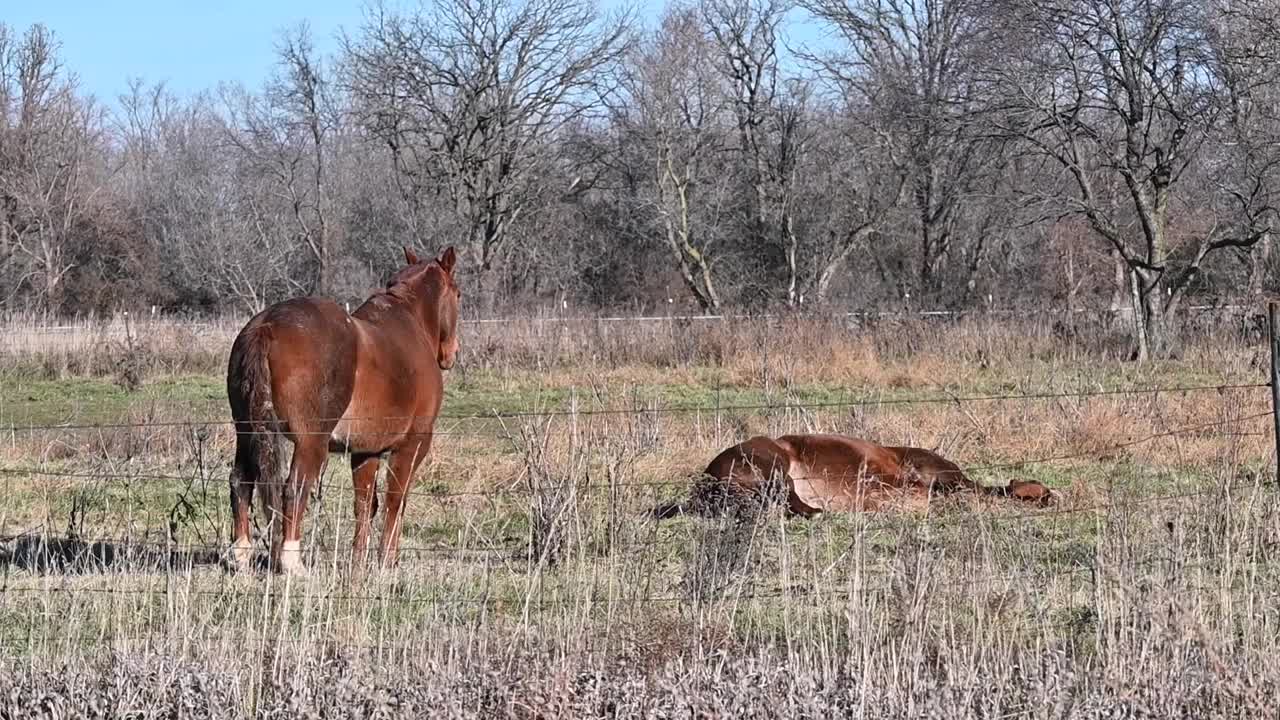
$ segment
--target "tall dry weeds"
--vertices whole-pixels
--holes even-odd
[[[1203,353],[1195,341],[1177,364],[1149,371],[1109,362],[1113,348],[1082,331],[1065,340],[1053,328],[976,319],[941,328],[887,320],[869,328],[816,320],[782,328],[759,321],[629,331],[599,322],[588,332],[555,332],[530,319],[469,359],[472,375],[530,372],[574,390],[578,405],[557,416],[478,423],[441,436],[406,512],[401,568],[354,581],[339,565],[350,543],[351,490],[340,461],[331,463],[324,499],[306,518],[311,570],[307,578],[228,577],[212,564],[225,532],[226,427],[195,435],[176,408],[138,406],[133,427],[10,433],[0,468],[63,472],[0,474],[4,497],[0,549],[0,716],[369,717],[1266,717],[1280,688],[1280,577],[1273,552],[1280,502],[1262,480],[1273,476],[1265,389],[1083,398],[673,412],[639,390],[656,380],[712,374],[784,404],[803,386],[848,383],[870,400],[912,390],[934,399],[975,384],[1054,390],[1114,385],[1185,384],[1257,377],[1252,347],[1240,338]],[[723,447],[757,432],[845,431],[880,441],[935,447],[992,483],[1031,473],[1066,491],[1064,504],[1045,512],[994,501],[951,499],[918,511],[788,520],[768,510],[713,520],[685,518],[657,525],[647,516],[654,503],[689,491],[685,481]]]

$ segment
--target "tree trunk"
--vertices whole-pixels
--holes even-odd
[[[1126,265],[1119,250],[1113,248],[1110,253],[1113,265],[1113,290],[1109,308],[1113,315],[1119,313],[1125,305],[1125,296],[1130,294],[1131,284],[1126,269]]]
[[[1163,297],[1161,297],[1161,285],[1157,284],[1146,292],[1143,305],[1144,325],[1147,337],[1146,343],[1151,357],[1155,359],[1167,358],[1172,350]]]
[[[716,311],[719,305],[718,300],[714,293],[708,293],[701,285],[698,278],[708,276],[703,267],[701,272],[683,254],[678,248],[673,248],[676,261],[682,280],[703,312],[712,313]]]
[[[786,258],[788,278],[787,301],[789,306],[794,307],[799,304],[798,289],[798,269],[797,265],[798,245],[798,239],[795,232],[792,218],[789,211],[784,210],[782,227],[784,235],[784,245],[786,249]]]
[[[830,286],[839,270],[844,266],[847,258],[874,230],[875,226],[869,222],[856,228],[848,234],[843,244],[823,265],[815,283],[815,299],[818,304],[825,304],[828,297]]]
[[[925,169],[925,178],[916,191],[917,208],[920,219],[920,232],[921,252],[918,289],[922,298],[941,289],[942,283],[939,275],[943,271],[945,259],[950,249],[953,211],[945,197],[939,198],[937,171],[930,163]]]
[[[683,280],[704,312],[710,313],[718,311],[721,304],[707,257],[693,242],[693,232],[690,217],[691,210],[688,194],[689,176],[676,173],[670,152],[664,157],[665,167],[658,179],[658,190],[664,206],[673,203],[675,207],[667,207],[662,214],[667,243],[672,252]]]
[[[1266,278],[1266,274],[1272,250],[1272,238],[1270,232],[1265,232],[1258,244],[1258,252],[1249,254],[1250,264],[1250,270],[1247,291],[1250,299],[1259,297],[1263,292]]]
[[[1163,291],[1163,284],[1153,279],[1154,273],[1138,268],[1132,268],[1129,274],[1133,316],[1135,349],[1132,357],[1139,362],[1167,358],[1172,348],[1169,336],[1168,317],[1176,306],[1176,298],[1165,299]]]
[[[966,278],[963,300],[966,305],[971,301],[977,287],[977,280],[986,248],[986,242],[989,229],[985,223],[980,230],[969,258],[969,262],[966,269]]]
[[[667,215],[664,219],[666,239],[682,279],[703,312],[712,313],[719,309],[720,301],[714,285],[714,280],[705,257],[688,242],[687,227],[677,227],[675,221]]]
[[[1141,363],[1147,362],[1150,358],[1150,350],[1146,320],[1143,286],[1143,282],[1140,272],[1134,268],[1129,274],[1130,299],[1132,307],[1132,318],[1134,325],[1134,338],[1136,345],[1133,355],[1133,359]]]
[[[476,295],[478,302],[478,309],[487,316],[491,316],[498,309],[499,284],[497,274],[492,268],[481,267],[477,267],[474,276],[476,284]]]
[[[821,272],[816,285],[816,300],[819,305],[824,305],[828,298],[830,285],[841,263],[838,261],[833,261],[825,266]]]

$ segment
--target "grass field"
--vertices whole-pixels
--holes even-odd
[[[4,574],[0,616],[0,716],[21,706],[73,713],[92,701],[119,714],[303,717],[318,707],[330,716],[693,717],[1091,717],[1106,713],[1131,716],[1237,717],[1270,712],[1280,688],[1280,577],[1274,556],[1278,520],[1264,347],[1230,322],[1190,330],[1182,357],[1143,367],[1123,361],[1124,345],[1103,326],[975,318],[937,324],[897,321],[858,325],[817,319],[625,324],[524,322],[467,326],[432,454],[409,503],[400,569],[354,578],[348,570],[352,493],[344,459],[334,455],[306,520],[308,577],[226,576],[215,563],[229,530],[226,481],[232,438],[222,373],[235,321],[197,327],[143,323],[124,332],[91,322],[50,337],[16,321],[0,351],[0,536]],[[765,512],[747,522],[684,518],[656,525],[645,510],[688,491],[688,478],[720,450],[752,434],[827,431],[937,449],[986,483],[1035,478],[1063,492],[1063,503],[1049,510],[962,497],[935,501],[927,510],[792,519]]]

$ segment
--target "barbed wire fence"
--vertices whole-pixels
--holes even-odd
[[[587,313],[560,308],[545,307],[526,314],[503,316],[467,316],[464,321],[469,324],[512,324],[526,322],[551,324],[604,322],[621,324],[771,319],[797,316],[797,312],[782,313],[766,311],[747,313],[692,313],[673,311],[630,314]],[[152,322],[172,324],[204,329],[237,328],[248,320],[248,316],[228,315],[210,319],[193,318],[168,314],[156,306],[139,311],[87,316],[69,321],[17,314],[0,318],[0,322],[51,334],[68,332],[82,328]],[[1003,307],[985,303],[968,309],[901,307],[842,311],[813,309],[807,313],[813,317],[831,318],[903,317],[1020,316],[1121,315],[1129,311],[1128,307],[1067,307],[1058,305]],[[1261,315],[1264,311],[1260,305],[1246,302],[1229,301],[1193,303],[1181,309],[1187,313],[1198,314],[1236,313]],[[347,303],[348,311],[355,309],[355,304]]]
[[[434,419],[446,425],[432,435],[484,435],[510,439],[512,433],[502,423],[515,420],[576,420],[595,417],[659,417],[673,415],[721,416],[727,413],[771,413],[828,411],[858,408],[1028,402],[1053,400],[1211,393],[1244,393],[1277,388],[1272,382],[1201,384],[1090,390],[894,398],[851,398],[833,401],[708,404],[638,407],[554,408],[535,410],[494,408],[486,412],[443,413]],[[689,594],[641,594],[595,598],[589,593],[568,598],[468,597],[463,594],[441,595],[435,585],[431,594],[325,592],[312,598],[326,602],[431,604],[435,608],[458,606],[578,607],[596,602],[617,606],[695,603]],[[1139,437],[1113,441],[1104,448],[964,466],[965,473],[1013,469],[1076,460],[1086,460],[1166,439],[1206,433],[1235,437],[1266,437],[1273,434],[1258,426],[1262,420],[1277,417],[1273,408],[1169,428]],[[990,514],[982,521],[1001,524],[1042,523],[1089,515],[1105,518],[1114,513],[1242,492],[1257,492],[1266,482],[1260,473],[1203,488],[1059,508]],[[188,570],[196,564],[212,564],[225,548],[225,543],[161,541],[124,537],[60,538],[42,529],[0,539],[15,544],[29,537],[38,547],[61,541],[77,541],[89,567],[108,565],[94,561],[95,546],[100,552],[123,553],[151,550],[167,570]],[[180,571],[166,573],[162,586],[97,588],[51,582],[47,578],[67,578],[53,570],[43,582],[11,582],[8,573],[0,587],[0,595],[79,593],[121,595],[265,598],[280,592],[271,586],[252,588],[224,584],[214,589],[193,589]],[[206,467],[190,473],[160,472],[122,468],[87,471],[0,461],[0,483],[60,481],[75,483],[129,482],[221,483]],[[11,423],[0,427],[0,433],[14,443],[29,434],[125,430],[169,430],[186,433],[235,428],[225,417],[183,421],[78,423]],[[401,546],[400,554],[415,558],[467,560],[482,556],[508,556],[534,563],[529,540],[490,544],[481,547]],[[886,592],[887,587],[868,587],[856,591],[841,587],[778,588],[722,593],[720,602],[791,600],[802,598],[851,598],[867,592]],[[560,488],[508,487],[466,491],[432,488],[415,490],[415,502],[464,498],[517,501]],[[1047,570],[1042,566],[1015,573],[965,579],[964,585],[1097,574],[1097,564],[1075,562]],[[606,493],[626,489],[670,490],[689,486],[687,479],[593,483],[574,487],[585,493]],[[971,514],[925,514],[918,526],[934,532],[949,525],[973,523]],[[613,545],[613,552],[645,551],[670,541],[653,531],[648,539]],[[859,526],[868,529],[893,527],[900,519],[871,518]],[[1131,558],[1134,567],[1170,561],[1165,557]],[[890,572],[872,568],[867,575],[885,578]],[[350,487],[326,490],[350,498]],[[378,418],[369,420],[410,420],[415,418]]]
[[[485,413],[441,414],[439,420],[500,420],[518,418],[567,418],[628,415],[703,414],[749,411],[823,410],[860,407],[1026,401],[1053,399],[1243,391],[1270,388],[1269,383],[1239,383],[1231,384],[1162,386],[1146,388],[902,399],[865,399],[808,403],[795,402],[710,406],[704,405],[646,409],[609,408],[525,410]],[[1206,432],[1230,433],[1233,437],[1261,437],[1268,434],[1260,429],[1240,430],[1241,426],[1273,416],[1271,411],[1262,411],[1172,428],[1134,438],[1110,443],[1106,448],[1046,455],[1001,462],[974,464],[961,467],[967,473],[1014,469],[1057,462],[1088,459],[1164,439]],[[159,481],[187,483],[197,480],[222,480],[190,474],[136,470],[70,470],[34,465],[0,465],[0,476],[11,482],[15,478],[93,483],[116,481],[140,482]],[[180,430],[199,430],[215,427],[233,427],[231,420],[208,420],[82,424],[11,424],[0,431],[12,438],[20,434],[80,430],[164,428]],[[541,492],[563,489],[557,485],[540,488],[504,487],[476,490],[427,488],[414,491],[418,502],[464,498],[492,499],[527,498]],[[127,538],[97,538],[97,542],[129,547],[165,548],[173,552],[215,552],[226,548],[222,543],[186,543],[131,540]],[[580,488],[585,493],[600,493],[623,489],[665,489],[688,488],[688,478],[665,480],[622,480],[606,485],[596,484]],[[1016,520],[1036,522],[1069,514],[1111,510],[1111,504],[1095,504],[1086,506],[1015,514]],[[401,547],[402,554],[475,554],[475,548]],[[1156,503],[1207,494],[1217,490],[1154,496],[1137,502]],[[515,553],[527,548],[525,542],[481,551]],[[326,490],[341,497],[352,497],[352,489],[340,486]],[[476,430],[457,431],[457,435],[474,435]],[[433,434],[449,435],[447,429]]]
[[[503,342],[544,342],[562,335],[569,330],[586,334],[623,334],[641,328],[648,332],[675,333],[683,329],[718,325],[792,322],[798,320],[857,328],[885,322],[958,322],[974,319],[1008,320],[1021,319],[1062,321],[1072,325],[1080,323],[1108,326],[1125,320],[1128,308],[1090,307],[1001,307],[985,305],[966,309],[916,308],[908,307],[843,311],[827,309],[808,309],[801,312],[703,313],[659,312],[636,315],[582,314],[558,308],[546,308],[524,315],[501,317],[466,316],[463,323],[464,331],[482,344],[499,339]],[[107,316],[90,316],[69,321],[17,315],[0,318],[0,327],[7,329],[0,337],[0,348],[90,348],[105,342],[141,339],[156,334],[216,340],[220,346],[230,340],[249,317],[232,315],[209,318],[171,316],[152,308],[150,312],[120,312]],[[1265,332],[1265,319],[1258,306],[1237,302],[1193,304],[1182,309],[1182,317],[1191,324],[1229,320],[1240,325],[1239,330]]]

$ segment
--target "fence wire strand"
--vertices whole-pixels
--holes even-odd
[[[1234,383],[1103,390],[915,398],[869,398],[824,402],[630,408],[565,409],[453,414],[440,414],[436,419],[458,421],[607,415],[654,416],[676,413],[722,414],[727,412],[812,410],[853,407],[1031,401],[1077,398],[1250,390],[1270,387],[1270,383]],[[820,587],[725,591],[712,598],[694,597],[688,593],[655,595],[611,591],[598,597],[594,592],[559,598],[533,597],[535,593],[498,597],[440,597],[440,587],[433,587],[429,597],[402,592],[376,593],[325,592],[307,594],[311,600],[359,604],[403,603],[446,607],[622,607],[646,604],[696,604],[781,599],[853,598],[862,593],[891,591],[887,584],[861,587]],[[0,586],[0,597],[38,594],[212,597],[227,599],[281,597],[281,591],[273,585],[246,588],[223,583],[218,589],[199,589],[174,580],[182,576],[170,572],[164,587],[79,587],[66,583],[8,584],[8,575]],[[1086,514],[1105,515],[1174,502],[1261,488],[1259,480],[1220,483],[1208,488],[1069,507],[993,514],[976,521],[995,524],[1043,522]],[[1104,448],[964,467],[966,473],[1003,470],[1089,458],[1191,433],[1227,428],[1270,417],[1270,410],[1183,426],[1109,444]],[[186,543],[110,538],[54,538],[41,534],[35,542],[80,541],[88,555],[95,543],[122,553],[137,549],[153,549],[171,571],[198,563],[172,562],[176,554],[220,553],[227,547],[220,543]],[[932,585],[936,588],[971,587],[986,584],[1019,582],[1033,578],[1040,582],[1087,574],[1097,582],[1103,570],[1113,568],[1094,559],[1091,563],[1069,562],[1051,570],[1038,566],[1012,573],[990,574]],[[192,482],[210,480],[206,475],[150,472],[88,472],[36,467],[0,467],[1,476],[95,481],[142,480]],[[413,558],[455,558],[522,553],[534,561],[534,544],[531,539],[517,543],[489,543],[478,546],[402,546],[400,552]],[[12,434],[37,431],[100,430],[140,428],[201,428],[234,424],[226,419],[201,421],[82,424],[9,425],[0,431]],[[866,520],[859,527],[862,532],[918,526],[918,532],[975,522],[971,515],[930,512],[910,523],[897,518]],[[530,496],[566,488],[554,485],[535,489],[512,487],[465,491],[418,490],[414,494],[429,498]],[[689,486],[686,478],[667,481],[619,481],[574,486],[577,492],[614,491],[619,488],[651,488]],[[657,539],[612,545],[614,563],[621,552],[663,545],[664,540]],[[1130,558],[1119,565],[1137,567],[1176,562],[1172,557]],[[859,568],[859,577],[884,578],[894,574],[889,568]],[[1234,437],[1269,435],[1264,432],[1224,432]],[[21,535],[0,539],[6,543],[32,536]],[[339,549],[324,547],[314,551],[337,553]],[[1194,569],[1198,564],[1181,564],[1180,570]],[[592,577],[600,559],[593,556]]]
[[[477,420],[494,421],[527,418],[614,416],[657,416],[673,414],[716,414],[765,411],[769,412],[874,407],[1032,401],[1102,397],[1231,391],[1270,388],[1268,383],[1228,383],[1138,388],[1044,392],[963,396],[951,395],[914,398],[853,398],[845,400],[804,402],[797,401],[733,404],[711,404],[616,408],[560,408],[544,410],[500,410],[465,413],[443,413],[433,416],[376,416],[304,418],[292,419],[293,423],[304,426],[342,421],[377,423],[410,423],[441,420],[460,421]],[[12,424],[0,426],[0,433],[13,435],[19,433],[50,431],[135,429],[142,428],[203,428],[238,425],[236,420],[222,418],[178,421],[133,421],[129,422]],[[448,430],[433,430],[405,435],[479,434],[472,431],[460,433]],[[330,435],[332,431],[290,430],[289,435]],[[276,434],[277,430],[262,431],[237,429],[238,434]],[[392,429],[383,434],[402,435]]]
[[[1102,449],[1052,455],[1007,462],[965,466],[960,469],[966,473],[1011,469],[1071,460],[1093,458],[1103,453],[1127,449],[1163,439],[1230,425],[1234,425],[1271,417],[1272,413],[1268,411],[1225,419],[1205,422],[1150,434],[1137,439],[1113,443]],[[93,472],[53,470],[37,467],[12,467],[0,467],[0,475],[44,477],[92,481],[115,480],[157,480],[183,482],[209,479],[198,476],[148,472]],[[452,491],[416,490],[413,495],[433,498],[527,496],[539,492],[531,489],[510,487],[485,490]],[[607,491],[611,488],[652,488],[688,486],[689,478],[677,480],[649,481],[623,481],[583,486],[575,485],[579,490],[596,491]],[[1267,433],[1238,433],[1237,436],[1263,436]],[[550,486],[539,489],[545,491],[562,489],[566,486]]]

